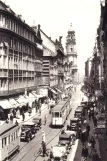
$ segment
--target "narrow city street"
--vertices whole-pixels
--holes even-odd
[[[46,126],[43,126],[41,130],[37,132],[36,136],[35,137],[31,142],[27,143],[25,143],[21,142],[21,147],[20,152],[17,156],[12,159],[12,161],[26,161],[24,160],[29,161],[29,160],[32,161],[36,161],[34,160],[40,161],[44,160],[44,158],[38,155],[38,152],[41,145],[42,137],[42,131],[44,131],[46,135],[46,140],[47,148],[51,149],[51,146],[56,145],[58,142],[58,140],[60,132],[61,129],[54,129],[49,127],[51,120],[51,116],[48,112],[48,119],[47,119],[48,121]],[[77,87],[77,89],[73,96],[71,100],[72,101],[71,106],[72,109],[67,121],[68,124],[70,120],[70,119],[74,117],[74,112],[76,108],[80,103],[82,99],[83,95],[81,91],[80,92],[80,87]],[[66,127],[66,124],[65,125]]]
[[[0,0],[0,161],[73,161],[87,161],[107,161],[107,111],[107,39],[107,0],[57,0],[59,1],[51,0],[38,0],[24,1],[20,0],[16,1],[12,0]],[[87,153],[89,149],[93,153],[91,154]]]

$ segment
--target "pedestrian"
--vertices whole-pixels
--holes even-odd
[[[96,150],[97,149],[95,149],[92,155],[92,161],[99,161],[100,159]]]
[[[26,120],[25,119],[25,115],[23,110],[22,115],[22,121]]]
[[[42,147],[43,157],[45,157],[45,153],[48,157],[48,155],[46,151],[46,145],[44,141],[42,141]]]
[[[86,130],[84,130],[81,134],[81,141],[83,145],[84,145],[84,144],[86,141]]]
[[[31,110],[30,106],[28,110],[29,116],[31,116]]]
[[[95,127],[97,127],[97,118],[95,116],[93,120],[94,126]]]
[[[77,136],[79,140],[81,137],[81,135],[82,131],[80,127],[77,129]]]
[[[12,124],[13,122],[13,114],[11,112],[10,116],[10,120]]]
[[[93,136],[92,136],[89,142],[92,144],[92,148],[95,148],[96,141],[95,140]]]
[[[88,117],[90,121],[91,119],[91,112],[92,111],[88,110]]]
[[[19,124],[17,120],[16,120],[15,124],[18,125]]]
[[[82,155],[82,157],[87,159],[88,155],[88,147],[87,149],[85,145],[82,150],[81,157]]]
[[[84,119],[84,123],[83,121],[84,126],[87,126],[87,121],[85,117]]]
[[[88,138],[89,137],[90,127],[90,125],[88,123],[86,127],[87,133]]]

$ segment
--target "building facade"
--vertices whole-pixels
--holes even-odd
[[[41,84],[42,66],[43,49],[42,48],[42,40],[40,36],[40,25],[38,25],[38,27],[36,31],[35,32],[34,28],[30,27],[26,24],[24,20],[22,20],[21,15],[18,15],[11,10],[11,8],[0,1],[0,96],[8,95],[23,92],[27,90],[35,89],[33,88],[39,84],[37,83]]]
[[[60,35],[59,40],[56,39],[55,44],[56,44],[57,58],[58,73],[58,84],[57,86],[62,92],[64,88],[64,60],[65,54],[64,53],[64,49],[62,45],[62,40],[61,42],[62,38]]]
[[[70,75],[68,76],[72,78],[72,83],[75,84],[76,84],[78,79],[77,76],[78,78],[77,69],[77,58],[76,43],[75,36],[75,32],[72,26],[72,24],[71,24],[69,29],[68,32],[66,39],[66,53],[68,68],[68,72],[70,72],[66,74]]]

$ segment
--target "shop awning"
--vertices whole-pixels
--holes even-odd
[[[28,101],[29,102],[34,102],[36,98],[32,93],[29,93],[29,96],[25,96],[25,97]]]
[[[24,96],[20,95],[22,96],[19,96],[17,100],[21,107],[22,106],[27,106],[25,105],[29,102],[28,99],[27,100]]]
[[[54,88],[60,93],[62,93],[62,91],[57,88]]]
[[[21,105],[15,100],[16,99],[10,98],[9,101],[11,105],[15,108],[16,108]]]
[[[58,94],[54,89],[50,88],[48,89],[53,93],[57,95]]]
[[[32,92],[36,99],[37,98],[38,99],[44,97],[41,95],[39,95],[34,92]]]
[[[9,109],[13,108],[13,107],[7,99],[2,99],[4,100],[0,100],[0,106],[4,109]]]

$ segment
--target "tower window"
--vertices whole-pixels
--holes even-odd
[[[73,48],[71,48],[71,52],[73,52]]]

